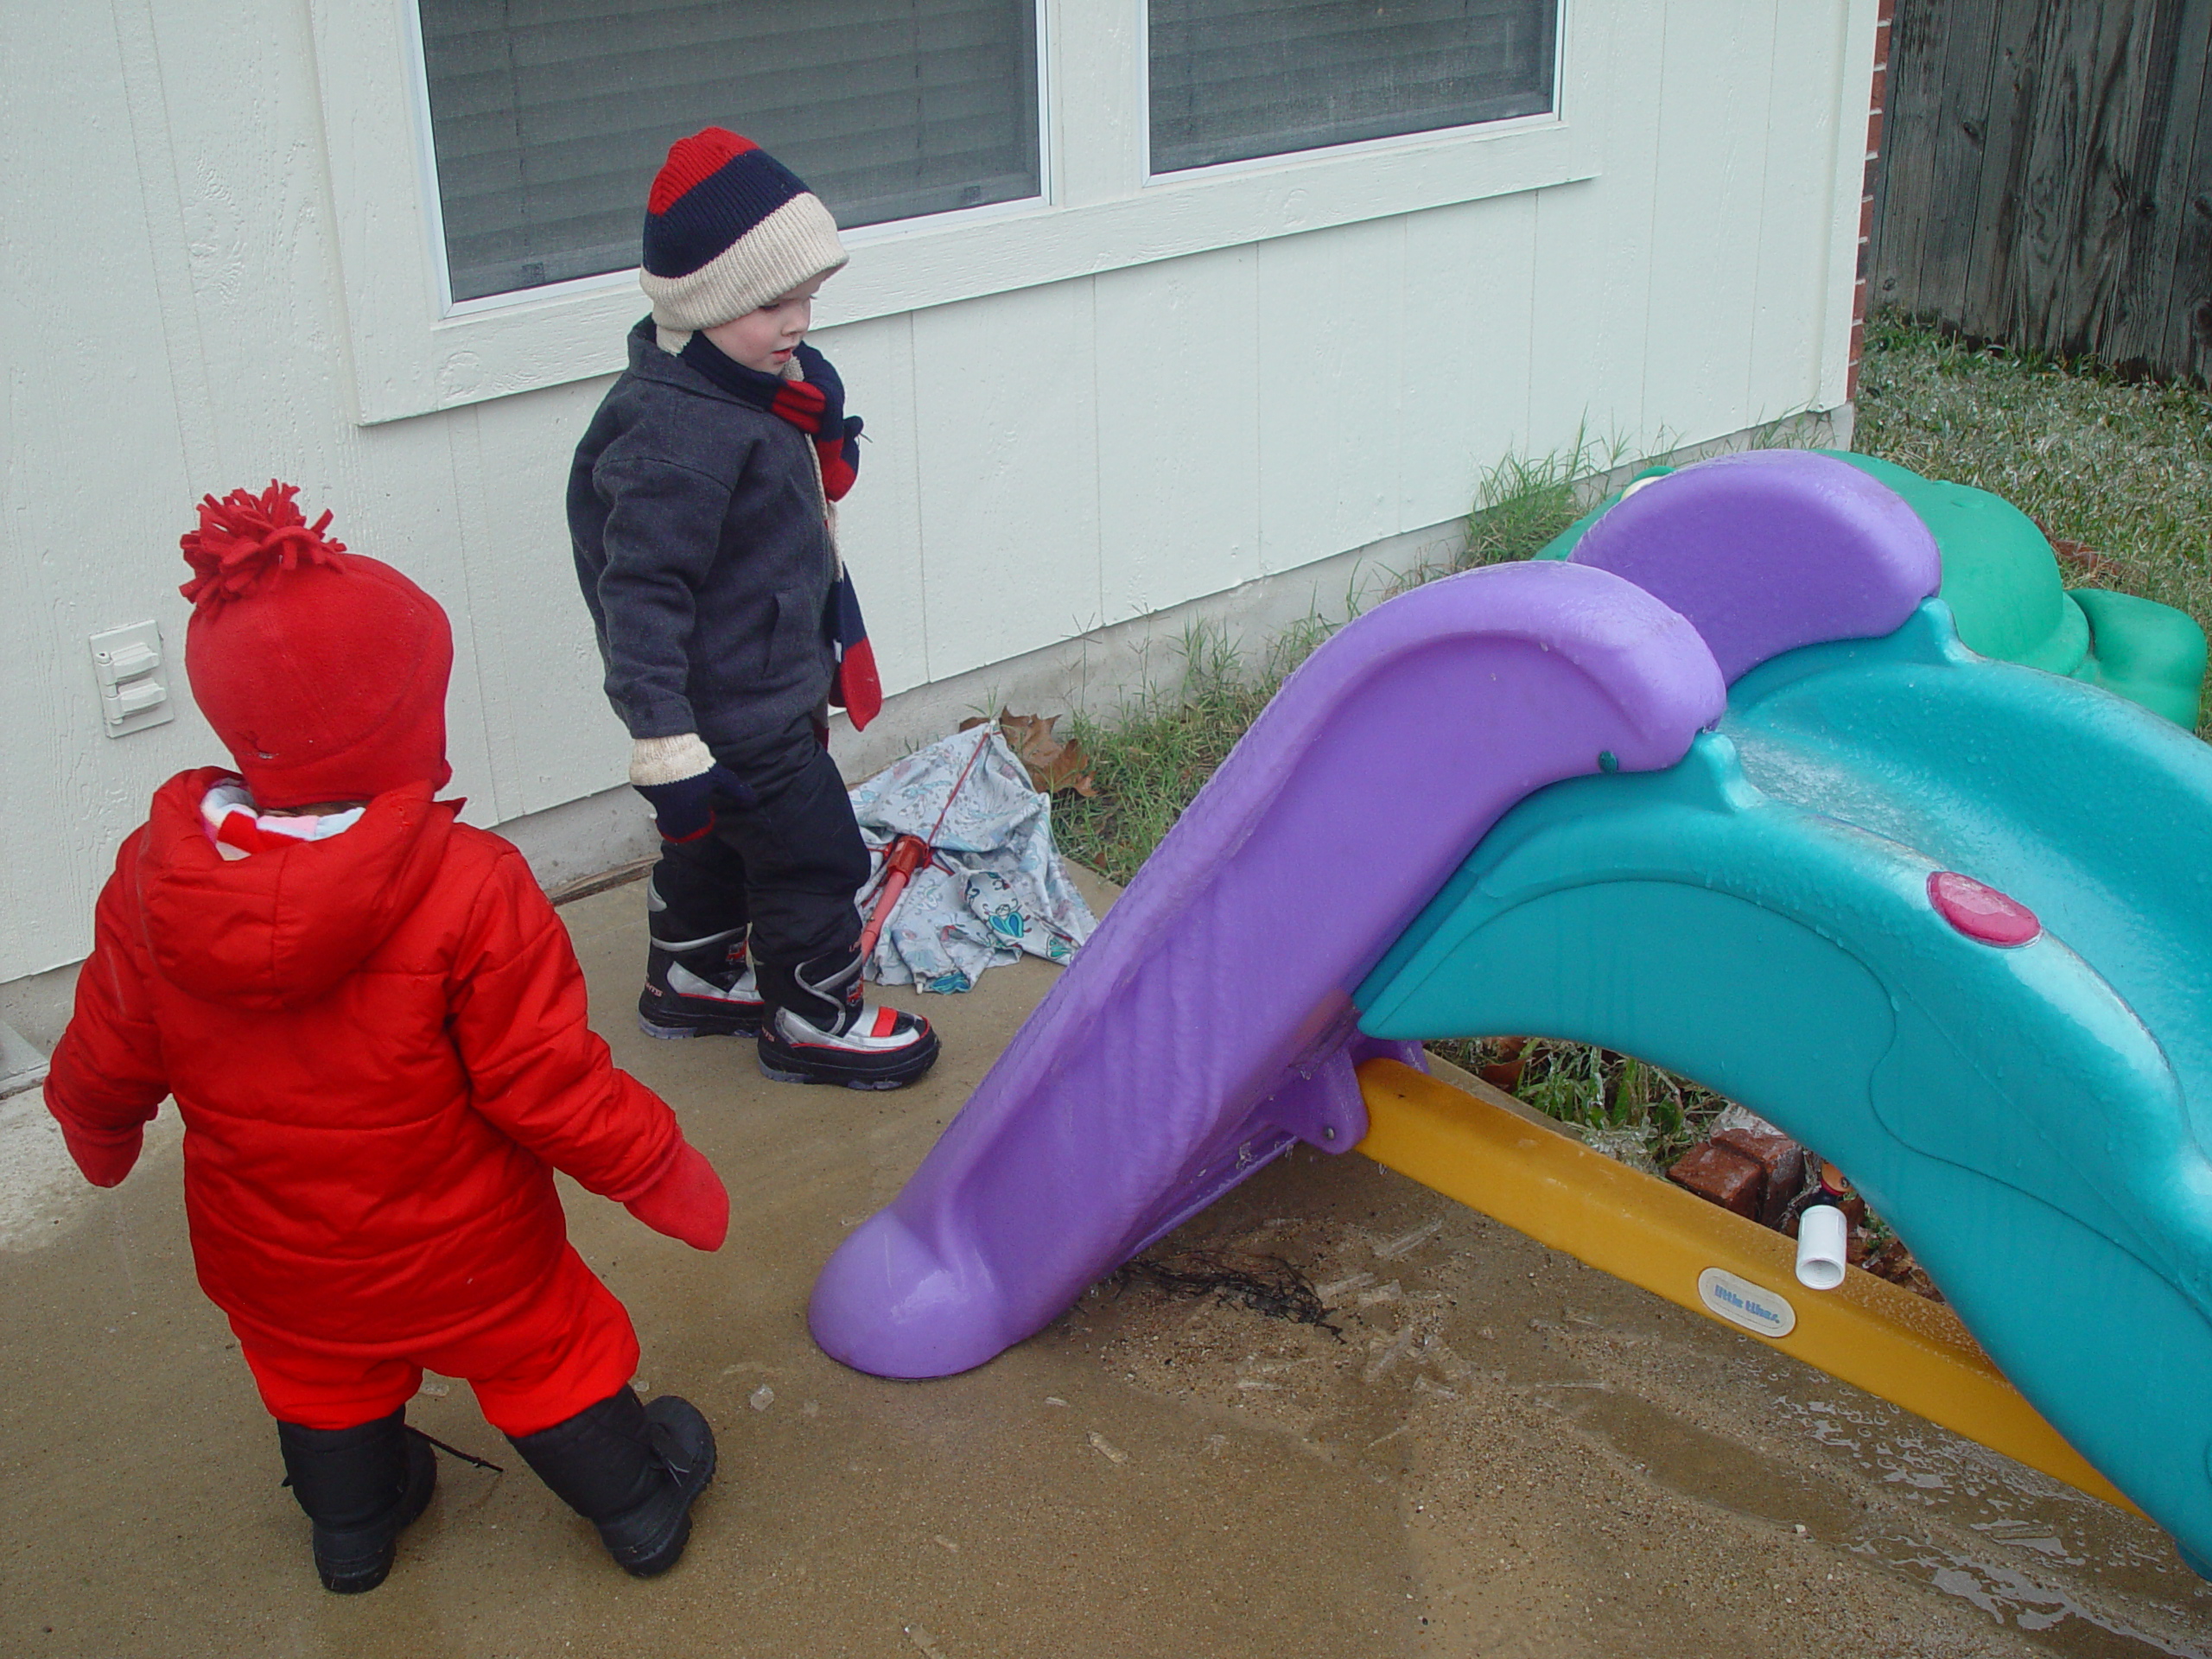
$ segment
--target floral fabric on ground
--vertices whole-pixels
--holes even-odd
[[[868,976],[885,984],[914,984],[929,992],[966,992],[985,969],[1014,963],[1023,952],[1065,963],[1094,931],[1096,919],[1070,879],[1052,841],[1050,797],[1033,789],[1026,769],[995,728],[992,727],[957,733],[909,755],[850,792],[855,813],[878,871],[857,898],[863,917],[873,908],[885,849],[898,834],[911,834],[932,842],[936,855],[915,873],[872,955]]]

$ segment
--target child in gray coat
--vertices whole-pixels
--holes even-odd
[[[837,688],[839,614],[857,622],[834,541],[834,503],[853,482],[860,421],[844,415],[842,385],[825,358],[804,341],[814,293],[847,261],[829,210],[787,169],[748,140],[712,127],[674,144],[648,201],[640,280],[653,309],[629,334],[629,366],[608,392],[577,448],[567,494],[575,567],[606,666],[606,692],[632,739],[630,780],[652,804],[664,848],[647,888],[651,944],[639,1020],[653,1036],[756,1035],[762,1071],[776,1079],[887,1090],[913,1081],[935,1061],[939,1044],[925,1020],[864,1000],[855,897],[870,867],[842,780],[825,748],[827,702]],[[861,718],[867,690],[845,696]]]

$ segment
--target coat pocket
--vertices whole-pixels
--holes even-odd
[[[768,671],[772,678],[782,678],[817,668],[829,652],[823,626],[823,607],[820,596],[803,588],[779,590],[774,595],[776,613],[770,648]]]

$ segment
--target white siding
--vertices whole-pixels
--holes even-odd
[[[911,426],[876,447],[915,458],[918,539],[926,561],[922,620],[929,633],[927,678],[972,669],[1096,626],[1101,608],[1096,369],[1091,280],[1052,284],[918,313],[912,319],[916,385]],[[846,537],[865,605],[867,549]],[[870,627],[897,632],[900,620],[887,613]],[[823,339],[834,361],[837,348],[835,334]],[[849,393],[855,409],[866,406],[857,388]]]
[[[1594,179],[1262,240],[861,321],[822,334],[869,428],[861,480],[842,526],[891,690],[925,683],[1460,514],[1485,463],[1590,434],[1631,450],[1700,440],[1841,398],[1872,2],[1576,0],[1574,26],[1602,48],[1603,159]],[[406,568],[450,609],[459,646],[449,717],[457,789],[488,824],[618,784],[626,746],[597,690],[598,667],[569,568],[561,501],[570,448],[607,382],[578,380],[372,426],[356,424],[355,365],[321,87],[346,66],[317,62],[307,8],[275,0],[67,0],[0,19],[0,223],[3,223],[0,413],[0,981],[77,958],[87,945],[91,897],[151,789],[173,771],[222,757],[183,694],[180,536],[200,493],[286,478],[352,546]],[[175,723],[118,741],[101,734],[85,637],[151,615],[162,624],[181,709]],[[1067,156],[1064,200],[1109,197],[1111,169],[1096,151]],[[1073,23],[1055,39],[1056,73],[1071,74],[1084,36]],[[391,222],[375,235],[419,238],[421,224]],[[1126,56],[1126,30],[1096,37]]]
[[[1399,381],[1406,349],[1421,350],[1426,327],[1407,337],[1403,283],[1404,219],[1385,219],[1259,245],[1257,281],[1260,563],[1268,574],[1290,569],[1368,541],[1401,528],[1401,467],[1397,451]]]
[[[1112,623],[1167,607],[1193,594],[1224,590],[1261,575],[1261,330],[1257,311],[1258,249],[1243,246],[1101,276],[1092,281],[1098,373],[1096,414],[1103,622]]]

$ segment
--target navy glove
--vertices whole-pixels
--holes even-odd
[[[743,809],[752,807],[757,800],[754,791],[731,771],[715,760],[695,736],[668,740],[642,740],[634,747],[632,784],[653,808],[658,830],[665,842],[685,842],[702,837],[714,827],[717,801]],[[671,779],[664,779],[665,772],[694,759],[706,761],[703,769]],[[641,773],[655,781],[639,781]]]

